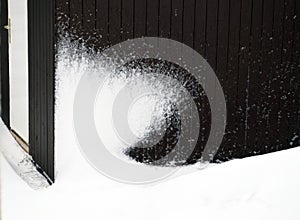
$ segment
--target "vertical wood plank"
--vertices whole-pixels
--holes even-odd
[[[171,0],[160,0],[159,3],[160,3],[159,10],[159,36],[165,38],[170,38],[171,26]]]
[[[230,0],[230,8],[229,31],[229,37],[228,60],[228,79],[226,84],[226,88],[229,94],[227,102],[227,111],[228,119],[227,124],[231,134],[231,139],[227,141],[230,147],[231,145],[231,153],[236,152],[239,147],[239,143],[237,143],[237,139],[238,129],[236,126],[236,107],[235,109],[236,104],[237,86],[238,77],[239,55],[240,30],[240,18],[241,0]]]
[[[122,22],[121,18],[122,12],[122,1],[120,0],[110,0],[109,3],[109,39],[110,45],[113,45],[120,42],[121,40],[121,26]]]
[[[230,0],[220,0],[219,3],[218,30],[218,38],[217,55],[218,59],[217,60],[217,66],[216,68],[219,76],[222,76],[221,79],[227,75],[228,78],[227,71],[228,51],[228,46],[229,26],[229,4]]]
[[[248,104],[249,108],[248,113],[249,116],[248,121],[247,144],[252,147],[254,153],[258,155],[260,150],[257,144],[258,139],[257,136],[257,109],[259,104],[258,97],[257,93],[261,86],[257,83],[259,80],[259,76],[261,73],[261,49],[262,25],[263,3],[261,0],[253,0],[252,5],[252,9],[251,42],[251,46],[250,51],[251,49],[250,70],[249,87]]]
[[[32,96],[29,102],[29,116],[28,114],[29,120],[29,146],[33,145],[32,144],[32,140],[31,137],[33,137],[35,128],[35,124],[34,124],[32,119],[33,119],[32,115],[34,110],[34,105],[32,104],[34,99],[34,97]],[[28,78],[29,94],[34,94],[34,75],[29,73],[32,71],[33,61],[31,57],[31,59],[29,58],[28,61]],[[33,10],[33,1],[31,0],[29,0],[27,4],[28,10],[28,36],[30,36],[30,33],[33,33],[33,20],[33,14],[31,10]],[[28,48],[34,48],[33,47],[34,45],[32,37],[28,37]],[[35,150],[33,149],[29,149],[32,156],[35,155]],[[30,58],[30,49],[29,49],[28,54],[28,55]]]
[[[296,101],[295,105],[298,106],[297,111],[297,120],[295,120],[297,125],[297,128],[298,142],[300,138],[300,100],[296,97],[300,97],[300,65],[299,67],[300,59],[300,12],[300,1],[295,0],[296,5],[295,7],[294,26],[294,35],[293,54],[293,62],[295,63],[294,72],[296,74],[297,78],[296,77],[297,82],[295,86],[296,90],[295,94],[296,100]],[[298,66],[297,64],[298,62]]]
[[[82,5],[83,7],[83,1],[85,0],[69,0],[70,2],[70,22],[71,32],[76,35],[76,34],[81,35],[82,33],[82,14],[83,10]]]
[[[0,30],[0,58],[1,66],[0,64],[1,92],[1,108],[0,106],[1,112],[1,117],[5,125],[9,128],[10,126],[10,103],[9,96],[10,98],[9,79],[9,71],[8,50],[9,50],[8,45],[8,33],[6,29],[2,28]],[[0,8],[1,10],[0,19],[0,23],[1,27],[7,25],[8,21],[8,9],[7,0],[1,0],[1,4]]]
[[[84,0],[82,5],[83,9],[82,8],[83,13],[82,17],[83,21],[82,22],[84,27],[84,31],[86,31],[90,32],[92,35],[95,28],[95,21],[96,17],[95,12],[95,0]],[[91,31],[92,29],[92,33]]]
[[[148,0],[147,3],[147,19],[146,17],[147,22],[146,27],[147,25],[146,31],[146,35],[149,37],[156,37],[158,36],[159,28],[159,0]]]
[[[219,0],[218,21],[218,31],[217,29],[218,34],[217,55],[217,60],[216,73],[223,89],[226,101],[227,103],[228,98],[230,95],[226,87],[226,83],[229,77],[228,72],[227,64],[228,62],[228,46],[229,40],[228,42],[229,30],[229,12],[230,0]],[[229,131],[227,126],[226,129],[222,144],[221,146],[223,146],[221,152],[229,151],[230,149],[226,143],[232,138],[232,136]]]
[[[206,27],[207,25],[206,34],[206,57],[208,62],[213,69],[216,70],[217,56],[217,47],[218,37],[217,33],[218,25],[218,5],[219,0],[210,0],[208,1],[207,2],[207,14]]]
[[[31,97],[29,100],[29,107],[30,111],[29,116],[29,147],[30,153],[36,163],[47,175],[54,182],[54,99],[54,57],[55,53],[54,49],[55,43],[54,45],[55,32],[54,28],[55,10],[55,2],[51,1],[46,1],[28,0],[28,15],[29,45],[28,49],[29,55],[29,96]]]
[[[237,122],[236,126],[238,130],[237,137],[237,142],[242,146],[239,150],[239,155],[246,155],[249,150],[247,141],[248,125],[248,121],[249,117],[248,113],[249,107],[249,95],[250,73],[250,64],[249,60],[250,46],[251,27],[252,13],[252,0],[243,0],[241,7],[240,30],[240,36],[239,51],[240,55],[239,57],[237,94],[237,103],[236,110],[237,108],[236,121]]]
[[[29,74],[33,76],[33,83],[32,87],[34,88],[32,99],[29,99],[29,105],[33,105],[33,110],[31,113],[31,119],[29,115],[29,119],[34,125],[33,129],[30,126],[30,130],[34,130],[33,131],[31,138],[29,135],[29,150],[34,159],[37,160],[39,159],[39,149],[37,143],[37,136],[39,129],[37,118],[39,114],[37,106],[38,100],[38,89],[37,80],[38,78],[36,72],[37,58],[41,56],[39,56],[38,44],[38,40],[37,35],[38,29],[36,28],[38,23],[37,14],[38,10],[38,5],[35,0],[32,0],[33,4],[32,5],[32,18],[33,22],[32,33],[32,41],[33,45],[29,50],[29,60],[32,60],[32,67],[29,66]],[[30,32],[29,34],[29,39],[30,37]],[[27,12],[30,13],[30,11]]]
[[[184,0],[183,11],[183,43],[187,45],[192,48],[194,47],[194,26],[195,19],[194,15],[195,9],[195,1],[193,0]]]
[[[40,98],[39,102],[40,114],[40,143],[42,150],[40,155],[41,157],[41,167],[47,167],[48,161],[47,140],[47,130],[45,129],[47,124],[47,99],[46,95],[47,81],[46,82],[47,75],[45,75],[39,74],[40,78]],[[45,39],[46,41],[46,30],[47,26],[42,24],[46,24],[47,9],[42,6],[46,6],[40,1],[40,7],[41,13],[39,21],[40,21],[40,46],[42,49]],[[41,50],[41,72],[45,72],[47,71],[46,66],[46,55],[47,51]]]
[[[69,19],[70,5],[70,0],[55,0],[56,5],[55,14],[55,21],[57,25],[62,25],[67,26],[68,24]]]
[[[293,29],[292,33],[293,37],[292,42],[292,46],[291,67],[290,88],[290,92],[292,96],[291,102],[290,107],[291,105],[291,116],[289,122],[289,129],[290,133],[292,136],[290,140],[290,146],[299,146],[300,144],[300,135],[299,128],[300,130],[300,125],[298,122],[298,117],[299,99],[300,95],[298,91],[298,87],[300,83],[300,64],[299,66],[300,61],[299,56],[297,58],[297,53],[300,49],[299,43],[299,39],[297,42],[297,34],[298,36],[300,31],[299,22],[299,1],[295,0],[294,0],[293,13],[292,19],[293,25]],[[298,137],[297,140],[296,142],[295,137]]]
[[[134,11],[135,16],[134,17],[134,37],[137,38],[141,37],[146,35],[146,30],[147,8],[147,0],[135,0]]]
[[[260,87],[257,92],[259,103],[257,115],[257,120],[258,122],[257,127],[258,133],[257,131],[258,146],[260,146],[260,153],[268,153],[270,146],[270,132],[275,132],[270,124],[270,108],[271,82],[273,78],[272,72],[274,71],[272,66],[273,52],[272,48],[273,32],[273,0],[264,0],[263,8],[262,27],[262,34],[261,43],[262,47],[261,52],[261,59],[262,71],[259,77],[259,81],[258,83]]]
[[[46,28],[46,34],[47,38],[46,41],[48,46],[47,49],[47,56],[46,61],[47,68],[46,66],[47,74],[47,85],[46,89],[47,93],[47,127],[46,125],[47,133],[47,146],[48,160],[47,171],[48,175],[53,182],[55,179],[55,141],[54,143],[55,137],[55,116],[54,118],[55,110],[55,42],[55,33],[56,29],[55,20],[55,3],[48,2],[47,12],[48,12],[47,16],[49,24],[49,28]]]
[[[274,62],[276,65],[277,87],[276,92],[277,104],[277,130],[278,132],[276,149],[286,149],[289,144],[289,121],[288,121],[290,114],[289,103],[291,99],[289,94],[290,68],[289,62],[291,58],[291,48],[286,48],[291,46],[291,42],[290,42],[292,34],[290,33],[292,28],[292,20],[291,16],[292,8],[291,1],[280,0],[276,0],[274,7],[274,13],[278,12],[278,16],[274,16],[274,45],[276,48],[274,51]]]
[[[134,14],[134,0],[124,0],[126,1],[122,1],[122,40],[132,39],[134,36]]]
[[[273,88],[271,92],[271,99],[270,104],[272,107],[269,119],[275,132],[270,133],[270,140],[272,141],[272,145],[276,150],[280,149],[282,145],[281,145],[279,137],[281,134],[280,130],[279,130],[281,122],[280,109],[280,96],[281,98],[280,83],[281,80],[280,73],[282,59],[281,57],[282,45],[282,32],[284,13],[284,0],[274,0],[274,5],[273,10],[274,14],[273,27],[273,38],[272,42],[273,42],[272,46],[273,50],[273,61],[271,64],[273,67],[273,78],[271,87]]]
[[[82,3],[82,33],[85,45],[88,47],[94,47],[95,45],[95,41],[98,39],[93,39],[96,37],[96,33],[95,29],[96,25],[96,12],[95,8],[96,4],[95,0],[83,0]]]
[[[97,32],[99,35],[100,42],[97,44],[100,50],[101,50],[107,46],[109,41],[108,31],[109,23],[109,0],[96,0],[96,26]]]
[[[207,15],[206,11],[207,5],[207,0],[196,0],[195,3],[195,26],[194,42],[194,46],[195,50],[201,54],[203,56],[207,55],[206,54],[206,19]]]
[[[297,97],[299,93],[299,68],[297,64],[299,59],[299,18],[299,5],[297,0],[155,0],[95,0],[94,4],[92,0],[68,0],[73,28],[80,36],[84,34],[92,38],[97,38],[97,34],[101,34],[101,44],[96,46],[100,48],[131,38],[146,36],[157,36],[170,38],[184,43],[194,48],[207,59],[216,72],[224,90],[226,98],[228,111],[228,124],[221,152],[223,158],[241,157],[269,152],[275,150],[288,148],[287,142],[299,127],[300,115],[300,110]],[[89,11],[95,8],[94,14],[95,18],[94,22],[95,32],[87,34],[93,27]],[[62,0],[57,0],[57,7],[67,9]],[[82,33],[80,24],[89,29]],[[292,119],[299,117],[298,124]],[[286,95],[287,99],[281,99]]]
[[[183,32],[182,26],[183,24],[183,0],[172,0],[172,5],[171,24],[171,38],[179,42],[182,42]]]
[[[43,64],[41,60],[42,55],[42,51],[40,49],[42,46],[41,37],[38,35],[41,30],[40,16],[39,12],[41,12],[41,6],[40,1],[36,1],[37,8],[36,15],[35,19],[37,20],[35,28],[36,39],[37,49],[36,47],[38,57],[41,58],[38,60],[37,58],[36,62],[41,61],[40,62],[42,63],[39,65],[35,63],[36,70],[35,68],[36,81],[35,86],[37,90],[36,92],[38,93],[36,99],[36,107],[35,105],[36,111],[35,110],[36,118],[36,128],[35,137],[36,141],[35,145],[38,147],[36,147],[37,157],[37,161],[40,161],[39,164],[42,168],[43,166],[43,162],[41,157],[43,150],[43,148],[41,144],[41,115],[40,102],[41,104],[41,74],[38,74],[38,72],[42,72],[42,66]]]
[[[206,19],[205,23],[206,29],[205,34],[206,32],[205,40],[206,38],[205,47],[205,57],[207,61],[212,68],[215,72],[217,74],[216,70],[217,56],[218,31],[218,18],[219,0],[210,0],[206,1]],[[201,115],[201,122],[203,122],[208,119],[202,118],[207,116],[205,115],[207,114],[202,114],[204,115]],[[201,100],[201,105],[203,105],[203,100]],[[203,136],[203,133],[200,134]]]
[[[284,9],[283,31],[282,58],[281,81],[280,113],[281,118],[280,131],[282,132],[280,138],[281,142],[285,145],[283,149],[287,149],[293,137],[293,132],[291,124],[293,124],[295,116],[292,111],[292,107],[294,98],[294,93],[292,85],[295,80],[292,70],[292,62],[293,40],[293,31],[294,13],[294,9],[295,5],[294,0],[284,0]],[[299,97],[296,98],[299,99]]]

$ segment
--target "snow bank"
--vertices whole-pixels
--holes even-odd
[[[2,202],[3,220],[19,219],[26,220],[58,220],[71,219],[75,220],[88,219],[122,219],[126,220],[143,219],[207,219],[214,220],[225,219],[238,220],[243,219],[248,220],[298,220],[300,216],[299,206],[300,202],[300,174],[299,170],[300,164],[300,148],[240,160],[236,160],[215,166],[205,170],[182,176],[172,180],[151,186],[134,186],[117,183],[100,175],[82,160],[76,161],[78,154],[65,154],[63,158],[69,162],[60,170],[57,183],[43,191],[35,191],[28,187],[15,173],[2,157]]]
[[[57,179],[54,185],[42,191],[34,191],[21,180],[3,158],[1,163],[2,169],[2,210],[3,220],[47,220],[118,219],[128,220],[143,219],[204,219],[217,220],[221,219],[240,220],[296,220],[300,219],[300,211],[299,207],[300,201],[300,148],[296,148],[271,154],[232,161],[214,166],[207,169],[182,175],[177,172],[177,177],[158,184],[140,186],[121,184],[101,175],[89,165],[82,155],[77,145],[72,123],[72,105],[74,93],[79,77],[75,72],[69,72],[69,77],[63,74],[60,79],[60,84],[57,95],[56,127]]]
[[[204,170],[193,169],[186,171],[181,171],[167,181],[150,185],[128,185],[116,182],[100,174],[90,166],[81,153],[76,140],[73,125],[73,105],[75,90],[80,78],[80,71],[88,66],[84,62],[80,65],[75,64],[67,69],[63,62],[58,62],[57,71],[64,74],[57,75],[56,112],[56,183],[47,189],[40,191],[34,191],[24,183],[3,158],[1,162],[2,170],[2,209],[3,220],[59,220],[70,219],[75,220],[90,219],[121,219],[125,220],[146,219],[205,219],[216,220],[220,219],[245,220],[300,220],[300,211],[299,207],[300,201],[300,148],[296,148],[266,155],[231,161],[226,163],[216,165]],[[13,147],[14,143],[8,142]]]

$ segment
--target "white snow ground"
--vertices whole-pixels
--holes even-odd
[[[144,219],[189,219],[193,218],[202,219],[226,219],[287,220],[300,220],[300,171],[300,147],[267,155],[232,161],[203,170],[178,177],[159,184],[142,186],[121,184],[102,176],[86,163],[76,148],[74,154],[66,154],[64,167],[60,167],[56,183],[47,189],[36,191],[30,188],[12,169],[2,155],[1,159],[2,177],[1,181],[2,187],[2,220],[61,220],[70,219],[75,220],[90,219],[121,219],[125,220]]]

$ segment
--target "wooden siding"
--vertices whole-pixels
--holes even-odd
[[[294,147],[300,145],[300,109],[299,105],[300,85],[300,54],[299,35],[300,6],[299,0],[163,0],[56,0],[56,9],[57,15],[64,17],[64,21],[70,32],[76,31],[77,36],[88,40],[87,45],[99,50],[125,40],[145,36],[158,36],[173,39],[184,43],[193,48],[206,58],[215,71],[223,87],[227,102],[228,120],[226,131],[221,147],[214,161],[220,161],[267,153]]]
[[[55,18],[54,13],[55,5],[53,0],[28,0],[28,15],[29,49],[29,131],[29,147],[30,153],[38,166],[54,181],[54,78],[54,45],[54,20]]]
[[[8,31],[3,27],[8,24],[8,9],[7,0],[1,0],[0,3],[0,13],[1,11],[0,20],[0,74],[1,84],[0,86],[1,90],[0,97],[1,103],[0,110],[1,114],[1,118],[8,128],[10,127],[10,118],[9,99],[10,95],[9,84],[9,73],[8,52]]]

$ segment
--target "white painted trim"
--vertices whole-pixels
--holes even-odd
[[[8,14],[11,21],[11,42],[9,45],[9,60],[10,82],[10,125],[12,129],[16,132],[28,143],[29,141],[29,109],[28,98],[29,94],[28,77],[28,28],[27,5],[27,0],[8,0]]]

